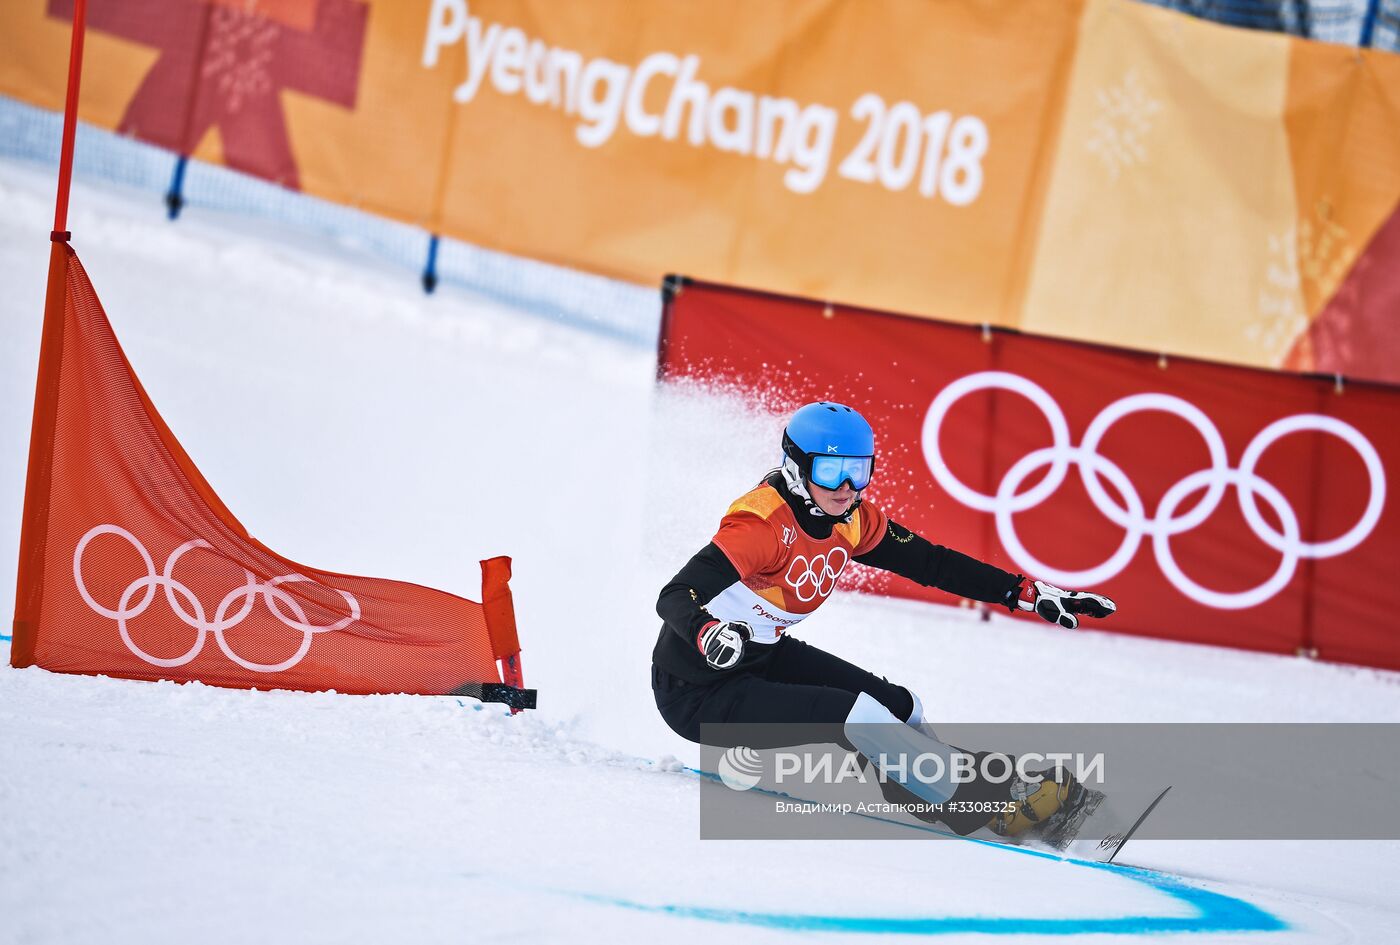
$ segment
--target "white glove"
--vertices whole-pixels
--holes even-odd
[[[740,621],[723,622],[713,621],[705,625],[697,636],[697,646],[709,665],[716,670],[729,669],[738,663],[743,653],[744,644],[752,638],[752,629],[748,624]]]
[[[1015,602],[1019,610],[1034,612],[1045,620],[1071,630],[1078,628],[1078,614],[1102,619],[1117,611],[1115,602],[1107,597],[1087,592],[1067,591],[1044,582],[1027,580],[1021,586]]]

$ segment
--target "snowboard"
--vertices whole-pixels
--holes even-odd
[[[1025,845],[1051,850],[1075,858],[1107,863],[1113,860],[1169,791],[1169,785],[1154,796],[1146,805],[1115,797],[1096,790],[1084,788],[1082,800],[1061,816],[1054,818],[1042,828],[1034,830],[1025,835]]]
[[[1043,826],[1016,837],[1002,836],[985,827],[960,838],[1081,861],[1111,863],[1169,791],[1169,785],[1144,803],[1109,796],[1103,792],[1084,787],[1082,801],[1060,816],[1053,817]],[[951,837],[960,837],[940,822],[929,822],[907,815],[852,812],[848,816],[860,817]],[[757,786],[749,789],[753,794],[766,795],[801,802],[818,802],[814,799]],[[720,774],[683,765],[682,771],[707,780],[722,782]]]

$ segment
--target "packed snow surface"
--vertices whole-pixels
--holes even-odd
[[[537,312],[517,311],[451,286],[425,298],[412,275],[344,245],[313,244],[296,231],[197,210],[171,225],[152,195],[79,181],[73,196],[73,240],[135,368],[164,416],[215,488],[253,534],[285,555],[329,570],[403,578],[475,597],[478,559],[510,553],[527,682],[540,690],[540,710],[517,717],[457,699],[234,691],[0,669],[0,943],[635,941],[787,941],[812,930],[853,939],[892,934],[1025,941],[1087,933],[1099,940],[1186,937],[1193,942],[1388,942],[1400,939],[1400,842],[1134,842],[1128,861],[1181,879],[1092,869],[961,841],[724,842],[698,840],[698,782],[679,769],[698,758],[655,714],[648,678],[656,590],[710,535],[724,507],[772,463],[781,422],[719,397],[657,389],[651,350]],[[1371,670],[1056,628],[928,605],[849,594],[834,598],[800,635],[919,691],[931,718],[958,721],[1400,721],[1400,676]],[[14,572],[51,217],[52,168],[0,160],[0,575]],[[0,614],[12,613],[12,583],[0,581]],[[1297,759],[1265,759],[1285,778]]]

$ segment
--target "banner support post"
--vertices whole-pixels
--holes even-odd
[[[10,660],[12,667],[21,668],[33,665],[38,622],[40,618],[60,368],[62,357],[67,291],[68,260],[71,253],[67,221],[76,131],[87,0],[75,0],[62,140],[42,332],[37,371],[36,388],[21,527],[16,597]]]
[[[169,189],[165,197],[165,201],[167,209],[167,218],[171,221],[175,221],[179,216],[185,202],[183,193],[184,187],[184,180],[189,159],[188,155],[181,153],[178,157],[172,173],[172,177]]]
[[[68,78],[53,231],[57,234],[67,231],[67,219],[76,133],[79,93],[85,31],[86,0],[75,0],[73,16]]]
[[[438,284],[437,263],[440,239],[439,235],[431,232],[425,267],[420,280],[425,294],[432,294]]]

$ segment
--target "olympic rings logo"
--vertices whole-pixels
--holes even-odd
[[[927,464],[941,487],[965,506],[994,514],[1000,541],[1020,567],[1063,586],[1093,586],[1116,576],[1128,565],[1145,537],[1150,536],[1157,563],[1179,591],[1218,609],[1245,609],[1270,600],[1292,580],[1299,559],[1332,557],[1351,551],[1371,533],[1382,514],[1386,493],[1385,469],[1373,444],[1351,424],[1320,414],[1296,414],[1269,424],[1248,444],[1237,467],[1230,466],[1221,434],[1205,412],[1181,398],[1161,393],[1132,394],[1107,406],[1091,421],[1078,447],[1071,444],[1066,417],[1050,394],[1030,380],[1010,372],[990,371],[964,376],[943,389],[932,401],[923,423],[922,444]],[[1302,541],[1297,514],[1279,490],[1254,472],[1263,453],[1283,436],[1304,431],[1326,433],[1341,439],[1361,457],[1368,475],[1370,495],[1361,517],[1347,532],[1329,541]],[[1052,445],[1026,454],[1006,472],[993,497],[977,492],[958,480],[946,465],[939,443],[940,430],[950,408],[962,397],[982,389],[1003,389],[1025,397],[1041,411],[1051,427]],[[1143,411],[1161,411],[1179,417],[1195,428],[1207,446],[1211,466],[1183,477],[1166,491],[1152,517],[1148,517],[1141,497],[1122,468],[1096,451],[1108,430],[1122,418]],[[1058,569],[1037,559],[1025,547],[1015,531],[1013,516],[1041,504],[1062,484],[1072,463],[1099,512],[1126,532],[1121,545],[1098,566],[1076,571]],[[1205,588],[1185,574],[1173,556],[1169,539],[1197,527],[1217,509],[1228,486],[1234,486],[1241,511],[1257,538],[1283,556],[1273,576],[1251,590],[1229,593]],[[1017,491],[1031,474],[1045,466],[1051,467],[1041,483],[1023,492]],[[1281,533],[1263,518],[1257,504],[1261,497],[1282,525]],[[1188,512],[1177,514],[1184,500],[1203,489],[1206,495]],[[1127,505],[1114,501],[1102,483],[1106,478]]]
[[[282,575],[263,584],[244,568],[246,582],[225,595],[210,620],[201,602],[189,588],[172,576],[180,557],[193,549],[212,547],[200,538],[181,544],[169,557],[159,574],[148,551],[132,533],[115,525],[105,524],[90,529],[77,544],[73,560],[73,572],[78,592],[93,611],[116,621],[123,642],[134,655],[149,664],[169,668],[187,664],[199,654],[211,633],[220,649],[231,661],[248,670],[265,673],[283,672],[299,663],[308,652],[315,634],[339,631],[361,618],[359,603],[349,592],[339,591],[350,610],[349,615],[328,626],[311,625],[300,603],[280,585],[312,580],[300,574]],[[146,574],[133,580],[122,594],[115,610],[103,606],[91,597],[82,575],[83,555],[90,541],[103,534],[119,535],[134,547],[145,564]],[[285,625],[303,634],[300,646],[292,656],[277,664],[256,663],[239,656],[225,639],[224,632],[238,625],[248,616],[260,595],[271,613]],[[143,651],[131,638],[128,622],[143,614],[154,600],[157,588],[163,588],[168,605],[182,622],[199,632],[190,650],[174,658],[160,658]],[[143,595],[133,606],[132,601],[139,594]]]
[[[796,555],[784,577],[801,602],[810,602],[819,596],[824,598],[830,594],[849,559],[848,553],[842,548],[836,547],[823,554],[814,555],[809,561],[805,555]],[[839,564],[835,564],[839,555]]]

